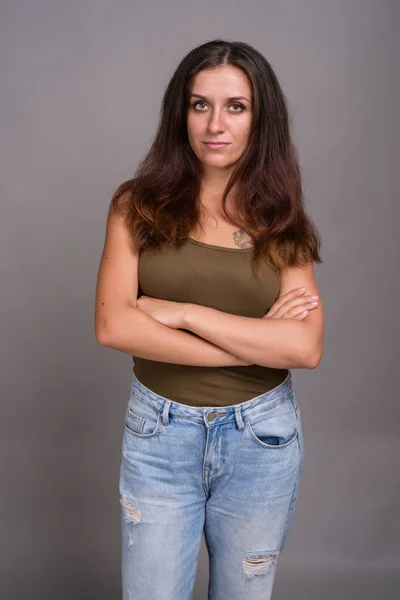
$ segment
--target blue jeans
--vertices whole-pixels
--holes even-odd
[[[297,500],[299,479],[303,464],[304,450],[300,414],[289,372],[285,380],[273,389],[242,403],[221,407],[193,407],[176,402],[155,393],[145,386],[133,375],[124,428],[119,486],[121,510],[123,600],[190,600],[192,596],[203,532],[209,557],[208,600],[266,600],[271,598],[278,558],[282,552],[291,526]]]

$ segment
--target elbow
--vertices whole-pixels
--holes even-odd
[[[317,368],[317,367],[319,364],[321,357],[317,356],[312,356],[308,361],[306,368],[311,370]]]
[[[99,318],[95,321],[95,337],[98,344],[102,346],[126,352],[125,348],[129,348],[129,353],[134,353],[136,346],[133,340],[137,337],[136,316],[140,312],[138,309],[130,307],[124,309],[115,311],[111,319],[104,316]]]
[[[114,310],[112,315],[99,312],[95,314],[94,331],[95,329],[95,338],[98,344],[105,347],[112,347],[115,343],[115,339],[117,331],[124,331],[126,327],[124,320],[125,318],[125,311]]]
[[[118,349],[121,341],[121,336],[117,334],[124,329],[118,324],[110,324],[106,327],[103,327],[97,330],[96,331],[96,339],[98,343],[102,346],[111,348]]]
[[[100,329],[95,331],[95,338],[98,344],[101,346],[107,347],[109,344],[109,337],[104,329]]]
[[[110,347],[112,344],[110,332],[111,328],[109,321],[104,318],[103,317],[102,322],[95,322],[95,338],[98,344],[105,347]]]
[[[97,343],[102,346],[107,346],[107,325],[108,321],[103,313],[102,315],[96,308],[94,318],[94,328],[95,338]]]
[[[304,361],[304,368],[310,369],[312,370],[316,368],[319,364],[321,360],[322,356],[322,348],[318,348],[314,347],[306,354]]]

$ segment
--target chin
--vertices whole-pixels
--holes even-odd
[[[204,165],[210,167],[225,168],[231,166],[232,162],[233,161],[229,161],[223,160],[225,161],[220,161],[216,160],[218,161],[202,161]]]

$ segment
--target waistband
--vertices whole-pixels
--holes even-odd
[[[162,413],[162,419],[164,424],[168,423],[169,414],[179,418],[192,420],[200,423],[204,423],[208,426],[221,424],[223,422],[236,421],[241,430],[244,426],[243,420],[247,417],[253,416],[271,409],[277,405],[291,399],[293,393],[292,378],[290,369],[284,381],[274,388],[262,394],[241,403],[225,406],[196,407],[182,404],[158,394],[141,383],[133,372],[131,383],[131,395]]]

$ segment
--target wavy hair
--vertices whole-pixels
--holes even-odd
[[[228,221],[241,228],[251,237],[253,244],[251,263],[255,272],[259,271],[260,261],[264,260],[275,269],[312,262],[321,263],[320,250],[321,240],[313,221],[306,213],[303,198],[300,169],[296,150],[291,138],[287,101],[272,67],[259,51],[244,42],[215,39],[192,49],[179,63],[164,93],[157,130],[149,150],[139,164],[133,177],[118,186],[111,199],[110,210],[123,214],[136,248],[140,251],[146,248],[158,248],[165,243],[180,245],[185,242],[193,228],[203,224],[203,211],[198,200],[201,188],[201,166],[189,143],[186,124],[190,90],[194,77],[202,70],[227,65],[239,68],[248,77],[252,90],[252,121],[247,147],[235,165],[222,197],[222,209]],[[231,215],[226,210],[226,199],[233,185],[238,192],[235,196],[235,214]]]

